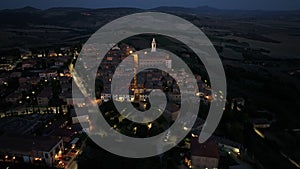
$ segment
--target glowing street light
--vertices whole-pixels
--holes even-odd
[[[149,123],[147,126],[149,130],[152,128],[152,123]]]
[[[134,135],[135,135],[137,131],[137,127],[134,127],[133,129]]]

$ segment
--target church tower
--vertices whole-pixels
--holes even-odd
[[[156,52],[156,45],[155,38],[153,38],[151,46],[151,52]]]

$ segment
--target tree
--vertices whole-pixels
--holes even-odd
[[[58,79],[54,78],[51,81],[52,93],[52,97],[49,101],[49,105],[55,107],[57,113],[63,113],[61,112],[62,108],[61,107],[63,103],[62,99],[59,98],[59,95],[62,91],[61,84],[60,86],[60,81]]]

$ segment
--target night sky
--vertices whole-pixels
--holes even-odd
[[[176,6],[187,7],[208,6],[223,9],[243,9],[254,10],[258,9],[265,10],[293,10],[300,9],[300,0],[1,0],[0,4],[0,9],[15,8],[19,8],[27,6],[30,6],[42,9],[45,9],[53,7],[75,7],[94,8],[117,7],[135,7],[147,9],[160,6]]]

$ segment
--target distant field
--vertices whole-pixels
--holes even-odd
[[[278,41],[280,41],[280,43],[263,42],[261,41],[248,39],[240,37],[232,36],[228,36],[223,38],[229,39],[233,39],[237,40],[241,42],[245,42],[249,43],[252,48],[258,48],[258,49],[262,48],[267,50],[270,51],[270,56],[276,58],[300,58],[300,50],[299,46],[300,42],[300,38],[298,36],[294,36],[286,34],[272,34],[267,36],[277,40]]]

